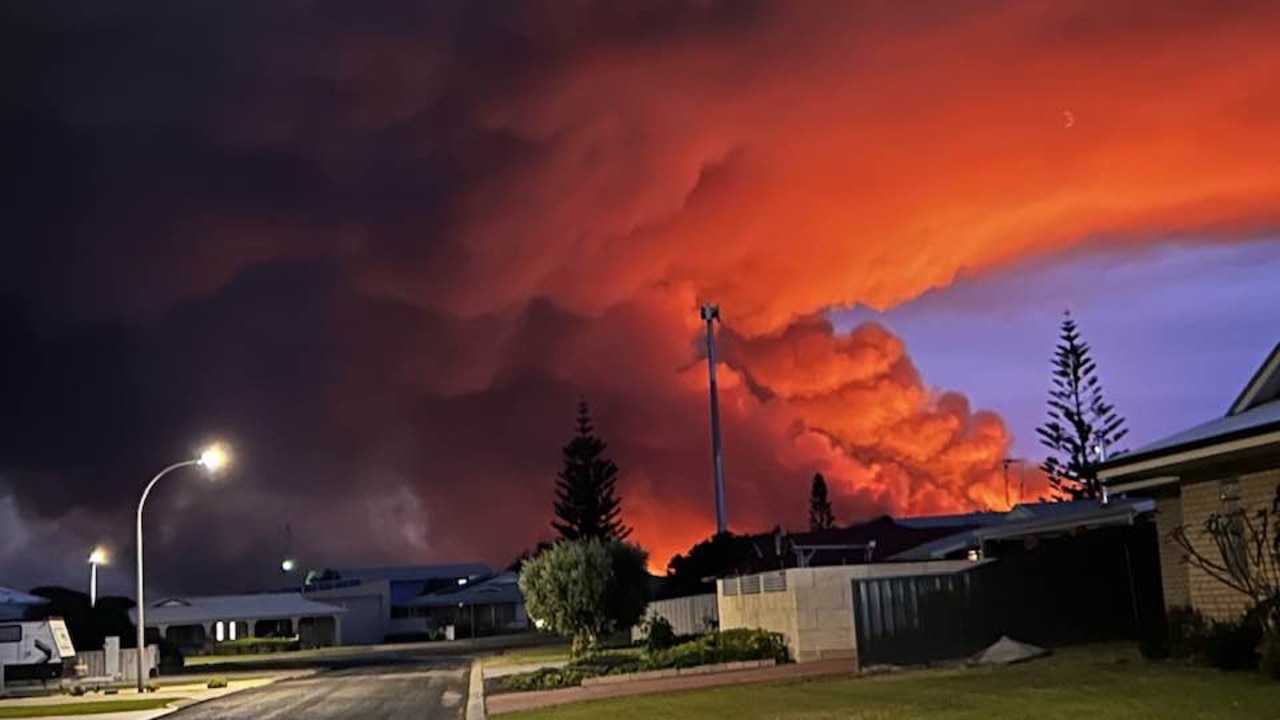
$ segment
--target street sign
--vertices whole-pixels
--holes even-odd
[[[63,659],[75,657],[76,652],[69,633],[63,619],[55,618],[48,621],[51,630],[60,656]]]

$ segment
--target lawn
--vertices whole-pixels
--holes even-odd
[[[175,698],[142,698],[128,700],[84,702],[43,705],[18,705],[0,706],[0,718],[16,718],[85,715],[120,712],[154,710],[175,702]]]
[[[482,667],[489,668],[523,665],[533,665],[545,663],[568,662],[569,658],[569,647],[567,643],[554,644],[512,649],[481,656]],[[638,655],[644,650],[639,647],[621,647],[619,648],[607,648],[606,652],[613,654]]]
[[[485,668],[494,667],[537,664],[542,663],[567,662],[569,658],[569,647],[567,643],[513,649],[482,656],[481,661]]]
[[[513,720],[571,720],[607,717],[613,720],[660,718],[704,718],[826,720],[1187,720],[1257,720],[1280,717],[1280,682],[1270,682],[1253,673],[1225,673],[1210,669],[1144,661],[1129,647],[1106,647],[1066,650],[1046,659],[1008,667],[915,671],[861,678],[831,679],[734,687],[580,703],[508,715]]]

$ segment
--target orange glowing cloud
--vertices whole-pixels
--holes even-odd
[[[456,240],[464,250],[448,279],[424,290],[403,267],[369,266],[378,288],[459,313],[501,312],[538,296],[607,324],[618,307],[645,308],[643,331],[599,330],[613,342],[582,358],[620,358],[629,371],[578,368],[565,375],[631,398],[632,407],[660,404],[682,429],[705,427],[705,376],[697,361],[697,301],[719,301],[728,327],[722,376],[734,522],[750,530],[799,516],[800,485],[819,468],[833,477],[837,501],[858,514],[952,512],[1006,506],[1003,460],[1011,439],[997,415],[971,409],[963,395],[933,389],[919,376],[900,340],[872,325],[841,336],[813,314],[858,303],[884,309],[970,274],[1088,242],[1129,242],[1178,236],[1246,237],[1280,221],[1280,132],[1279,9],[1256,4],[1217,11],[1186,3],[1092,6],[834,2],[778,3],[755,19],[719,33],[693,33],[616,46],[591,45],[546,78],[486,99],[476,111],[483,126],[538,149],[528,163],[465,193]],[[662,513],[674,503],[710,508],[704,483],[697,494],[675,487],[709,473],[703,448],[676,469],[640,452],[630,457],[638,537],[657,548],[687,544],[709,531],[708,514]],[[687,430],[688,451],[705,442],[705,429]],[[1027,495],[1039,496],[1044,480],[1033,473]]]

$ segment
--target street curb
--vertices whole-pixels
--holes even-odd
[[[486,720],[487,716],[484,692],[484,682],[482,665],[480,660],[477,658],[472,660],[469,682],[469,694],[465,720]]]

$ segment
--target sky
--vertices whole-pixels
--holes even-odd
[[[147,504],[149,582],[169,592],[224,592],[278,585],[287,523],[302,567],[482,560],[499,566],[550,535],[552,483],[582,395],[620,468],[624,517],[657,567],[713,530],[705,367],[697,305],[717,301],[730,526],[741,531],[803,525],[809,477],[825,473],[840,520],[1002,507],[1004,457],[1034,458],[1057,321],[1070,308],[1095,348],[1108,393],[1129,419],[1135,444],[1219,414],[1280,335],[1269,271],[1279,259],[1280,8],[1265,2],[666,2],[388,2],[372,6],[314,0],[287,3],[19,2],[5,5],[0,136],[5,138],[3,260],[0,264],[0,585],[80,582],[88,549],[102,542],[119,558],[103,584],[127,589],[133,504],[150,474],[217,437],[234,447],[234,469],[212,480],[192,471],[167,479]],[[1044,480],[1032,472],[1024,490],[1038,496]]]

